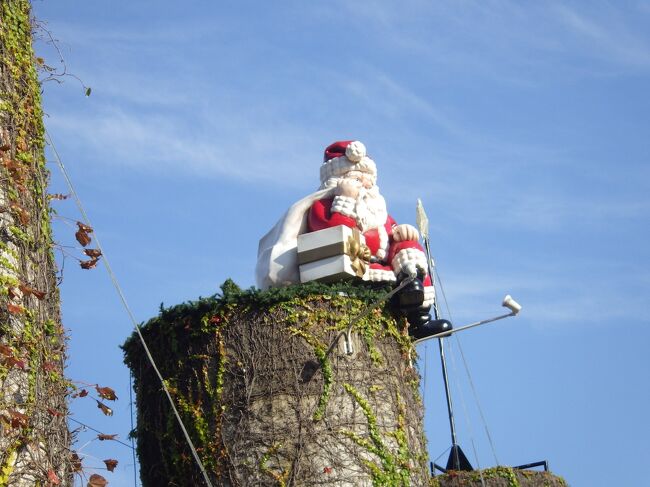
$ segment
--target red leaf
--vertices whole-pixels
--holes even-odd
[[[85,248],[92,240],[89,234],[93,232],[92,228],[80,222],[77,222],[78,230],[75,234],[77,241]]]
[[[22,370],[26,370],[26,364],[24,360],[11,356],[13,357],[6,357],[3,361],[4,363],[10,367],[14,367],[18,368]]]
[[[0,151],[6,152],[6,151],[10,150],[10,145],[8,144],[2,144],[4,145],[0,146]]]
[[[113,413],[112,409],[101,402],[97,400],[96,399],[97,405],[97,407],[102,410],[103,414],[104,414],[107,416],[111,416],[114,414]]]
[[[60,481],[58,477],[55,472],[51,469],[49,469],[47,474],[47,478],[49,482],[53,485],[60,485]]]
[[[97,436],[97,438],[101,441],[110,440],[114,440],[116,439],[118,435],[116,434],[107,434],[99,433]]]
[[[332,467],[327,467],[327,466],[323,468],[323,472],[327,474],[328,474],[332,473],[333,469]]]
[[[52,371],[57,369],[58,367],[56,363],[51,361],[45,361],[42,366],[43,370],[47,372]]]
[[[221,316],[215,315],[211,317],[210,322],[210,323],[215,324],[220,323],[222,320]]]
[[[55,417],[62,417],[63,415],[63,413],[52,408],[47,407],[49,408],[47,408],[48,413]]]
[[[9,346],[2,344],[0,344],[0,354],[5,356],[6,357],[12,357],[14,354],[13,350]]]
[[[50,194],[48,195],[51,200],[64,200],[69,198],[70,196],[70,194],[66,194],[56,193],[54,194]]]
[[[88,391],[86,389],[83,389],[78,393],[78,397],[86,397],[88,395]]]
[[[23,306],[10,303],[8,303],[7,306],[7,310],[12,314],[16,315],[23,314],[25,310]]]
[[[118,465],[118,461],[114,459],[106,459],[102,461],[105,463],[106,467],[109,472],[113,472],[117,465]]]
[[[42,300],[46,295],[46,293],[42,291],[37,290],[31,287],[24,284],[20,284],[22,285],[19,285],[19,289],[26,295],[32,295],[36,297],[37,299]]]
[[[104,399],[113,401],[117,399],[117,397],[114,391],[114,390],[109,387],[101,387],[97,385],[96,390],[100,397]]]
[[[14,410],[8,410],[11,420],[11,426],[14,428],[22,428],[27,426],[29,421],[29,417],[24,414]]]
[[[105,478],[100,475],[96,474],[92,474],[89,479],[87,485],[87,487],[104,487],[109,484],[108,483]]]
[[[74,472],[78,472],[82,470],[82,463],[80,458],[76,452],[72,452],[70,460],[71,464],[71,471]]]
[[[102,254],[101,250],[97,249],[84,249],[84,254],[94,259],[98,259]]]
[[[19,220],[22,225],[27,225],[30,220],[30,214],[27,210],[17,203],[11,203],[10,208],[15,213]]]
[[[80,265],[82,269],[89,270],[95,268],[97,264],[99,259],[97,258],[93,258],[93,259],[86,261],[80,261]]]

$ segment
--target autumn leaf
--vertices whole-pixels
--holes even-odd
[[[49,469],[47,473],[47,478],[49,483],[53,485],[60,485],[60,480],[55,472],[51,469]]]
[[[102,461],[105,463],[106,467],[109,472],[113,472],[116,467],[117,467],[118,463],[118,461],[114,459],[106,459]]]
[[[52,408],[49,408],[48,406],[47,410],[49,414],[55,417],[62,417],[63,415],[63,413]]]
[[[97,393],[99,394],[101,398],[113,401],[117,399],[117,397],[114,391],[114,390],[109,387],[101,387],[97,385],[96,388]]]
[[[29,417],[24,414],[14,410],[8,410],[11,420],[11,424],[12,428],[23,428],[27,426],[29,421]]]
[[[24,360],[23,359],[19,359],[13,356],[9,357],[7,357],[3,360],[4,364],[9,366],[10,367],[14,367],[18,368],[22,370],[26,370],[26,364]]]
[[[85,248],[92,240],[89,234],[93,232],[93,228],[80,222],[77,222],[78,230],[75,234],[77,241]]]
[[[58,367],[56,363],[52,361],[47,361],[43,363],[42,367],[44,371],[49,372],[57,369]]]
[[[100,475],[96,474],[92,474],[89,479],[87,485],[87,487],[104,487],[108,485],[108,481],[103,477]]]
[[[80,265],[82,269],[89,270],[95,268],[97,264],[99,259],[95,258],[92,259],[87,261],[80,261]]]
[[[30,220],[30,214],[27,210],[17,203],[13,202],[10,206],[11,210],[16,214],[19,220],[22,225],[27,225]]]
[[[97,400],[96,399],[97,405],[97,407],[102,410],[103,414],[104,414],[107,416],[111,416],[114,414],[113,413],[112,409],[101,402]]]
[[[328,474],[332,473],[333,469],[334,468],[330,467],[327,466],[323,468],[323,472],[327,474]]]
[[[10,303],[7,304],[7,309],[11,314],[16,315],[23,314],[25,310],[23,306]]]
[[[116,434],[107,434],[99,433],[97,436],[97,438],[101,441],[114,440],[116,439],[118,435]]]
[[[84,254],[94,259],[98,259],[102,254],[101,250],[97,249],[84,249]]]
[[[38,300],[43,300],[46,295],[45,291],[40,291],[33,288],[24,284],[20,284],[22,285],[19,285],[19,289],[25,294],[23,295],[31,295],[35,296]]]
[[[8,346],[3,344],[0,344],[0,354],[5,356],[6,357],[10,357],[14,355],[14,353],[11,347]]]
[[[78,472],[82,470],[82,463],[80,458],[76,452],[72,452],[71,455],[70,459],[71,469],[72,472]]]
[[[9,144],[4,144],[0,146],[0,151],[1,151],[5,152],[10,150],[10,148],[11,148]]]

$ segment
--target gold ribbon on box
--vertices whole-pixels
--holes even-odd
[[[370,260],[372,255],[371,251],[366,244],[361,242],[361,232],[356,228],[352,228],[352,234],[347,241],[347,249],[346,254],[350,257],[351,267],[355,272],[357,276],[361,278],[365,273],[366,267]]]

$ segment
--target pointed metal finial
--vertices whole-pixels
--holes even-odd
[[[420,198],[417,199],[416,214],[416,221],[421,235],[424,240],[428,240],[429,236],[429,221]]]

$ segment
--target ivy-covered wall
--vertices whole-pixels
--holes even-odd
[[[382,306],[353,326],[353,355],[346,355],[342,338],[326,353],[341,330],[382,293],[372,289],[347,286],[303,285],[265,291],[241,291],[229,280],[221,287],[224,294],[165,309],[143,327],[143,332],[200,455],[215,485],[267,486],[302,485],[370,485],[418,486],[429,484],[427,453],[422,427],[422,405],[418,394],[419,376],[410,363],[416,356],[403,322],[397,321]],[[124,344],[126,363],[134,372],[138,414],[137,440],[143,486],[174,485],[202,485],[201,477],[136,336]]]
[[[39,85],[34,62],[29,1],[23,0],[0,0],[0,430],[0,485],[64,485],[69,482],[70,440],[65,418],[67,414],[66,398],[67,386],[63,377],[65,346],[64,334],[60,319],[50,225],[50,207],[47,192],[48,175],[44,158],[44,133]]]

